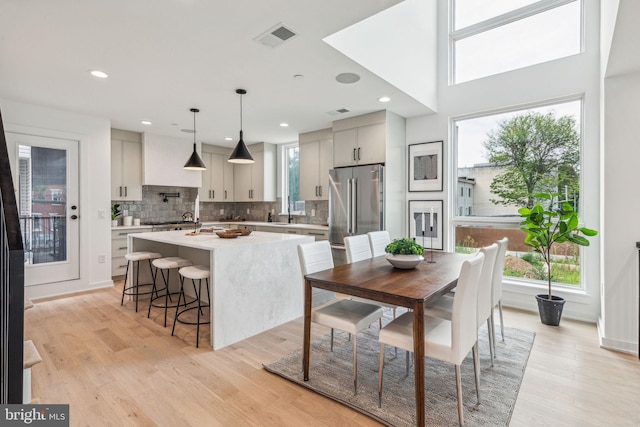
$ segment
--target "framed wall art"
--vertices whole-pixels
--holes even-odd
[[[409,228],[409,237],[414,239],[426,249],[443,250],[443,220],[443,200],[409,200],[409,218],[408,222]]]
[[[409,168],[409,192],[443,191],[443,141],[430,142],[413,144],[409,144]]]

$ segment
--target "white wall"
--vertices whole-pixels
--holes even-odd
[[[32,299],[93,289],[112,285],[110,263],[111,240],[110,229],[110,120],[0,99],[5,131],[28,128],[33,135],[44,136],[51,136],[60,132],[76,135],[80,141],[79,148],[79,174],[80,194],[79,198],[80,232],[80,276],[78,280],[26,287],[26,295]],[[98,263],[99,255],[104,255],[106,263]],[[98,211],[105,211],[105,218],[98,218]]]
[[[640,148],[636,123],[640,110],[638,103],[640,96],[640,73],[605,79],[604,179],[603,263],[604,264],[602,317],[599,323],[602,345],[606,347],[632,352],[638,352],[638,306],[639,302],[638,287],[638,250],[635,246],[640,240],[640,223],[637,219],[637,214],[640,210],[640,197],[636,191],[635,174],[640,156]]]
[[[407,144],[439,140],[444,140],[444,191],[419,194],[422,199],[443,199],[445,203],[445,218],[449,218],[456,198],[449,199],[449,189],[453,186],[451,170],[455,167],[452,160],[451,133],[451,120],[455,118],[500,109],[517,107],[567,97],[580,96],[584,97],[582,174],[583,222],[595,229],[599,223],[599,143],[600,139],[599,112],[600,87],[599,72],[599,2],[585,1],[585,24],[586,28],[585,53],[452,86],[448,86],[448,49],[447,0],[440,0],[438,12],[439,32],[438,55],[438,98],[439,111],[433,115],[407,119]],[[585,292],[559,291],[555,293],[568,299],[563,316],[596,322],[600,311],[599,288],[599,253],[600,237],[591,240],[591,247],[584,251],[584,270]],[[503,303],[517,307],[537,311],[534,295],[543,289],[506,283],[504,287]],[[445,224],[446,249],[454,248],[450,224]],[[407,193],[407,199],[417,199],[417,193]]]

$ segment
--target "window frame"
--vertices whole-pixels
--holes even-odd
[[[585,140],[585,94],[583,94],[536,101],[531,103],[508,106],[502,108],[487,110],[470,114],[449,117],[449,133],[450,137],[449,152],[450,169],[449,212],[458,213],[457,197],[458,167],[458,132],[456,132],[456,122],[476,118],[511,112],[525,111],[537,108],[576,101],[580,103],[578,132],[580,137],[580,170],[584,172]],[[520,216],[508,217],[464,216],[454,214],[450,219],[448,226],[449,237],[448,242],[450,248],[455,251],[456,226],[467,225],[481,227],[518,228],[521,221]],[[586,273],[584,251],[580,246],[580,280],[578,285],[564,284],[560,282],[553,282],[554,288],[573,294],[586,294],[587,290],[585,277]],[[546,290],[547,286],[546,282],[538,280],[521,278],[509,276],[504,276],[503,283],[522,288],[532,288]],[[578,212],[584,212],[584,197],[580,197],[578,204]],[[580,181],[581,194],[584,188],[584,173],[580,172]],[[580,214],[579,219],[581,226],[583,223],[583,218]]]
[[[456,73],[455,48],[456,42],[507,25],[574,2],[580,2],[580,49],[578,54],[585,52],[585,27],[584,0],[539,0],[538,2],[504,13],[457,30],[455,30],[455,6],[456,0],[449,0],[449,7],[450,13],[448,14],[449,36],[448,46],[449,56],[448,83],[450,86],[465,83],[479,79],[465,80],[464,82],[456,83],[455,78]],[[519,69],[537,65],[538,64],[530,64]],[[480,77],[479,78],[489,77],[496,74]],[[507,70],[506,72],[514,70]]]
[[[292,148],[299,148],[299,142],[294,142],[292,143],[282,144],[280,147],[280,152],[282,168],[281,172],[282,180],[282,193],[281,204],[280,208],[282,213],[288,213],[288,208],[287,204],[289,192],[289,175],[288,150]],[[306,211],[304,210],[301,211],[291,210],[291,215],[306,215]]]

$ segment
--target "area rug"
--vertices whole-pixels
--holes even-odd
[[[352,376],[352,345],[346,333],[336,331],[334,353],[330,352],[330,335],[326,335],[311,344],[310,378],[308,382],[303,381],[302,368],[302,349],[297,350],[264,367],[268,371],[348,406],[386,425],[395,426],[415,426],[415,394],[413,368],[406,377],[405,351],[398,350],[397,357],[393,348],[385,345],[385,358],[382,407],[378,408],[378,394],[377,389],[379,356],[378,329],[376,324],[357,335],[358,378],[358,393],[354,396]],[[481,404],[477,404],[471,353],[461,366],[465,424],[469,426],[508,426],[534,339],[535,333],[505,327],[505,343],[501,341],[498,331],[495,365],[491,367],[486,326],[480,330],[479,340],[481,376],[480,394]],[[426,358],[425,367],[425,401],[427,426],[458,426],[454,365]]]

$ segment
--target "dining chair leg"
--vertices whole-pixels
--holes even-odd
[[[384,344],[382,343],[380,344],[379,363],[379,370],[378,393],[378,404],[379,408],[381,408],[382,396],[383,374],[384,360]]]
[[[458,409],[459,425],[462,426],[464,425],[462,395],[461,380],[460,365],[455,365],[456,387],[457,397]]]
[[[335,329],[331,328],[331,332],[330,347],[330,351],[333,352],[334,344],[334,330]]]
[[[405,377],[408,377],[409,373],[410,363],[410,354],[412,354],[408,351],[406,351],[406,370]]]
[[[472,349],[473,360],[474,366],[474,372],[476,388],[477,400],[478,404],[482,403],[481,402],[480,397],[480,371],[479,360],[478,347],[478,343],[476,342]]]
[[[495,325],[494,312],[494,308],[492,308],[491,311],[491,316],[490,316],[492,323],[492,327],[490,332],[492,339],[493,343],[494,357],[497,353],[496,352],[496,342]]]
[[[495,348],[491,333],[492,325],[492,321],[490,317],[487,320],[488,336],[489,344],[491,367],[494,367],[494,362]]]
[[[501,301],[500,299],[498,303],[500,318],[500,326],[501,330],[502,342],[504,342],[504,330],[503,313]]]
[[[354,394],[357,394],[357,355],[356,338],[356,334],[354,334],[353,337],[353,351],[352,349],[353,355],[353,360],[354,390]]]

